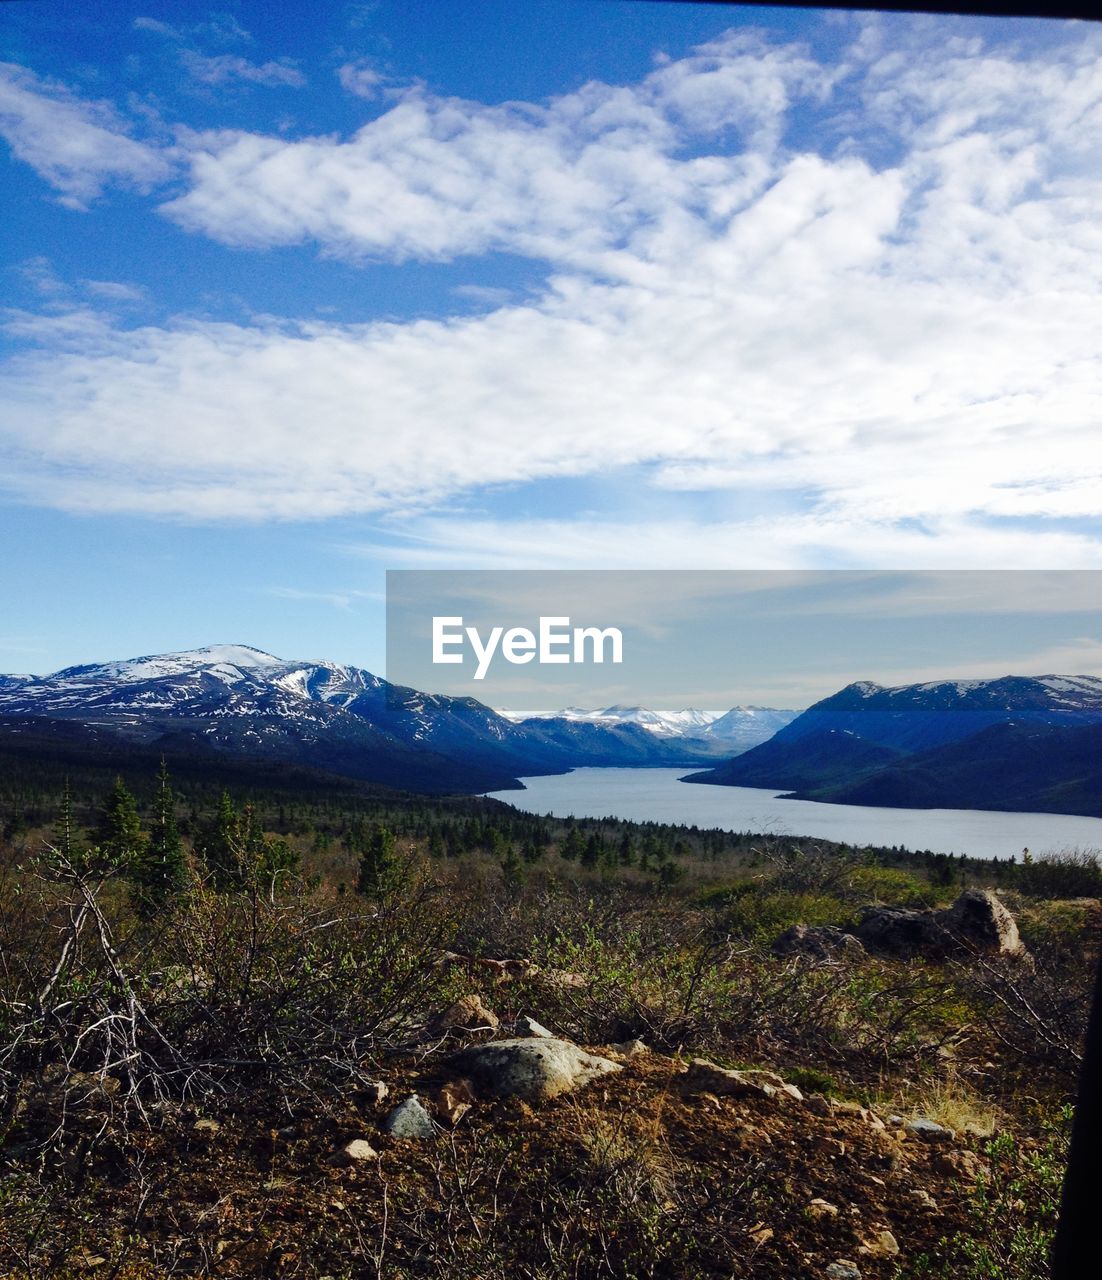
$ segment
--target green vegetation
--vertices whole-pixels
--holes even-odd
[[[69,1280],[90,1271],[127,1280],[165,1276],[428,1277],[721,1277],[735,1269],[780,1280],[795,1249],[844,1257],[806,1214],[808,1170],[825,1198],[862,1197],[887,1168],[855,1129],[860,1157],[834,1163],[827,1129],[812,1142],[790,1114],[737,1122],[680,1099],[672,1082],[687,1057],[771,1069],[807,1093],[892,1104],[966,1129],[969,1117],[999,1117],[995,1137],[966,1137],[983,1176],[960,1186],[922,1149],[913,1174],[935,1189],[939,1213],[899,1217],[905,1258],[862,1266],[865,1274],[1034,1280],[1052,1233],[1063,1148],[1057,1121],[1072,1096],[1100,913],[1077,891],[1093,872],[1085,856],[997,863],[653,824],[538,818],[482,798],[429,799],[285,774],[246,775],[168,759],[120,774],[117,758],[73,776],[26,768],[0,775],[0,1277]],[[655,1052],[651,1064],[546,1113],[480,1108],[431,1150],[391,1149],[371,1172],[337,1173],[331,1153],[364,1126],[370,1082],[386,1077],[396,1091],[432,1090],[450,1043],[426,1032],[434,1014],[476,989],[506,1025],[526,1013],[584,1046],[642,1040]],[[887,961],[809,963],[770,954],[770,942],[792,923],[850,925],[865,905],[945,906],[965,884],[999,884],[1038,963]],[[479,964],[510,960],[509,974]]]

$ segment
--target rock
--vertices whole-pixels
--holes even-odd
[[[516,1038],[468,1047],[453,1058],[453,1063],[472,1078],[476,1085],[499,1097],[515,1096],[531,1102],[543,1101],[574,1090],[605,1074],[622,1070],[618,1064],[587,1052],[567,1041],[556,1038]]]
[[[435,1136],[436,1129],[431,1118],[415,1093],[395,1107],[385,1118],[382,1123],[382,1130],[393,1138],[405,1140],[419,1140]]]
[[[350,1141],[334,1156],[333,1163],[344,1166],[349,1166],[378,1158],[378,1154],[365,1139],[357,1138]]]
[[[438,1090],[433,1101],[439,1115],[453,1128],[477,1101],[469,1080],[462,1079],[447,1083]]]
[[[706,1059],[695,1058],[690,1061],[688,1070],[683,1079],[686,1092],[722,1096],[758,1096],[773,1097],[778,1090],[767,1081],[755,1079],[747,1072],[722,1068]]]
[[[862,1252],[870,1256],[884,1258],[897,1256],[900,1251],[900,1247],[894,1235],[888,1229],[878,1229],[872,1237],[863,1244]]]
[[[833,1114],[833,1107],[829,1098],[819,1093],[812,1093],[804,1097],[805,1106],[814,1114],[821,1116],[828,1117]]]
[[[611,1044],[608,1049],[620,1056],[630,1058],[649,1053],[649,1047],[639,1039],[633,1039],[627,1041]]]
[[[861,1273],[858,1267],[849,1260],[842,1259],[831,1263],[826,1268],[824,1273],[828,1280],[861,1280]]]
[[[915,1202],[917,1206],[926,1210],[933,1212],[937,1212],[937,1204],[930,1195],[924,1188],[912,1188],[908,1193],[909,1198]]]
[[[696,1058],[691,1060],[688,1071],[684,1078],[684,1086],[689,1093],[707,1092],[722,1096],[742,1096],[787,1097],[800,1102],[805,1099],[798,1087],[785,1081],[777,1073],[762,1069],[735,1070],[722,1068],[706,1059]]]
[[[450,1031],[474,1032],[483,1030],[496,1031],[500,1025],[500,1019],[483,1002],[479,994],[469,994],[458,999],[430,1020],[429,1031],[436,1036],[445,1035]]]
[[[880,907],[866,907],[855,933],[867,949],[901,957],[920,955],[941,958],[958,951],[979,951],[1000,956],[1025,958],[1028,954],[1021,941],[1013,916],[992,890],[965,889],[950,908],[921,910]]]
[[[837,1100],[833,1100],[832,1105],[834,1114],[848,1115],[861,1120],[873,1130],[880,1131],[885,1129],[884,1122],[871,1110],[856,1102]]]
[[[377,1105],[383,1102],[389,1095],[389,1087],[382,1081],[372,1081],[362,1085],[357,1090],[358,1094],[362,1097],[365,1102],[371,1105]]]
[[[555,1038],[553,1033],[536,1020],[526,1015],[522,1015],[517,1021],[515,1025],[517,1036],[535,1037],[547,1039]]]
[[[809,1203],[806,1211],[812,1217],[817,1219],[837,1217],[839,1212],[838,1207],[822,1198],[814,1198]]]
[[[920,955],[943,955],[951,948],[952,940],[940,921],[940,911],[882,907],[865,907],[855,933],[867,950],[904,958]]]
[[[865,948],[859,939],[852,934],[834,926],[810,926],[800,923],[792,926],[776,939],[772,947],[773,954],[780,956],[796,955],[819,961],[833,961],[841,958],[858,959],[866,954]]]
[[[943,923],[955,936],[985,952],[1009,956],[1020,956],[1026,953],[1015,920],[1008,909],[991,890],[972,889],[964,890],[949,909],[943,913]]]
[[[950,1142],[956,1137],[953,1131],[927,1118],[921,1117],[904,1122],[904,1130],[908,1135],[915,1136],[929,1143],[945,1143]]]

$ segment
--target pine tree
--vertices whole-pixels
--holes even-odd
[[[376,823],[370,831],[365,831],[361,823],[353,838],[353,848],[360,853],[356,891],[361,895],[381,899],[396,888],[400,870],[395,848],[396,842],[393,834],[388,828]]]
[[[146,839],[142,830],[135,800],[127,787],[119,775],[101,811],[95,837],[95,843],[108,869],[127,870],[143,855]]]
[[[62,798],[61,811],[52,835],[51,845],[62,864],[75,867],[83,865],[86,858],[86,852],[81,844],[78,831],[73,820],[71,789],[68,777],[66,776]]]
[[[228,793],[223,790],[215,816],[202,826],[196,841],[196,848],[211,874],[216,887],[222,888],[241,880],[242,868],[240,833],[240,817]]]
[[[585,851],[586,842],[579,828],[572,826],[559,851],[561,858],[569,860],[578,860]]]
[[[506,847],[505,853],[500,862],[504,883],[511,887],[518,887],[524,880],[524,865],[518,855],[515,845],[510,842]]]
[[[175,817],[175,799],[170,783],[166,762],[162,757],[150,836],[143,852],[132,866],[131,877],[139,903],[146,910],[152,912],[159,910],[185,889],[188,879],[187,861]]]

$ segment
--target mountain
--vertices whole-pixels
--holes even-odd
[[[578,764],[690,764],[707,759],[707,754],[659,742],[637,726],[590,725],[580,736],[572,724],[551,719],[534,725],[516,724],[471,698],[450,698],[393,685],[366,671],[337,663],[288,661],[247,645],[218,645],[190,651],[67,668],[46,677],[16,676],[0,677],[0,716],[10,725],[21,717],[77,722],[133,743],[170,744],[175,751],[204,750],[302,765],[410,790],[464,792],[516,788],[519,776],[565,771]]]
[[[1102,817],[1102,723],[1072,727],[1013,721],[994,725],[966,739],[908,757],[842,783],[797,790],[794,798],[882,807],[983,809],[1028,812],[1053,812]]]
[[[546,715],[526,718],[523,723],[531,724],[539,720],[555,720],[577,724],[586,723],[609,727],[634,725],[659,738],[682,741],[701,755],[716,755],[745,750],[768,739],[779,729],[794,719],[798,712],[754,706],[737,706],[721,714],[690,708],[672,712],[657,711],[644,707],[618,704],[597,710],[572,707]]]
[[[860,681],[811,706],[764,743],[712,770],[688,776],[685,781],[783,789],[803,798],[904,807],[984,807],[1026,810],[1036,801],[1038,811],[1095,813],[1094,791],[1080,755],[1094,738],[1074,734],[1102,724],[1102,678],[1051,675],[1038,677],[1011,676],[988,680],[946,681],[891,687]]]

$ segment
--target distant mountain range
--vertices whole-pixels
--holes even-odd
[[[1102,815],[1102,680],[1092,676],[1050,676],[948,681],[889,687],[860,681],[813,705],[764,743],[713,769],[688,776],[685,781],[787,790],[796,798],[890,807],[974,808]]]
[[[0,676],[0,732],[27,732],[42,721],[76,723],[108,737],[181,751],[210,751],[308,766],[405,789],[435,792],[473,792],[517,787],[520,776],[561,772],[582,765],[681,766],[710,761],[731,749],[712,740],[657,734],[632,719],[531,718],[516,723],[471,698],[451,698],[393,685],[362,669],[334,663],[287,661],[246,645],[221,645],[185,652],[68,668],[48,676]]]
[[[618,704],[597,710],[587,710],[575,707],[522,719],[523,723],[552,720],[595,724],[607,727],[630,724],[637,725],[659,738],[700,744],[703,752],[710,743],[714,754],[729,754],[746,750],[769,739],[776,731],[792,721],[800,713],[796,711],[752,706],[735,706],[723,714],[691,708],[671,712],[657,711],[644,707]]]

